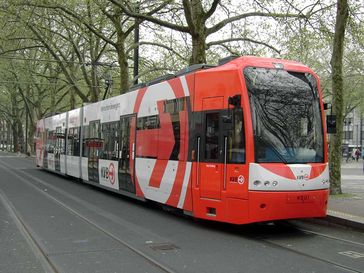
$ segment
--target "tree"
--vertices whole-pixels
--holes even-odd
[[[135,24],[134,20],[132,20],[117,6],[113,5],[109,5],[104,1],[97,1],[93,2],[89,0],[80,1],[86,6],[86,11],[79,7],[81,5],[68,4],[70,3],[61,4],[57,1],[52,0],[48,0],[41,3],[38,1],[34,1],[30,4],[26,1],[26,5],[30,5],[38,8],[44,8],[52,10],[60,11],[62,15],[68,18],[73,23],[77,23],[82,25],[91,33],[96,36],[115,49],[117,56],[117,60],[119,67],[119,75],[120,93],[123,93],[128,90],[130,86],[129,81],[128,48],[127,43],[130,35],[134,30]],[[147,14],[149,16],[153,15],[163,8],[167,3],[163,0],[160,5],[149,5],[151,8]],[[105,20],[108,20],[108,27],[99,23],[101,21],[105,23]],[[94,16],[99,19],[94,20]]]
[[[264,18],[298,18],[305,19],[310,15],[306,15],[301,12],[290,13],[288,12],[272,12],[259,5],[262,11],[258,10],[251,11],[235,14],[217,22],[210,20],[212,16],[216,13],[218,6],[222,4],[220,0],[214,0],[209,4],[205,4],[200,0],[182,0],[183,11],[186,23],[175,23],[150,15],[146,12],[139,12],[135,9],[135,5],[130,5],[129,1],[121,0],[108,0],[120,8],[126,14],[132,17],[150,21],[161,26],[181,32],[187,33],[191,36],[192,42],[192,50],[190,58],[190,65],[198,63],[206,63],[206,51],[209,46],[227,43],[233,41],[248,41],[254,43],[266,44],[258,41],[256,39],[247,37],[234,37],[227,39],[212,42],[209,44],[206,43],[207,37],[221,30],[227,25],[240,20],[257,17]],[[165,1],[168,2],[174,3],[171,1]]]
[[[343,82],[343,59],[344,49],[345,31],[349,13],[347,0],[338,0],[337,5],[337,9],[335,29],[331,62],[332,70],[332,80],[333,102],[332,101],[333,111],[337,117],[337,133],[331,136],[329,153],[330,171],[330,180],[331,184],[330,191],[331,194],[342,194],[341,185],[341,168],[343,124]]]

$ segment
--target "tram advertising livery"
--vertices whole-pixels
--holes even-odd
[[[151,82],[133,87],[128,93],[39,120],[37,124],[36,153],[36,165],[44,169],[78,178],[84,182],[142,200],[150,200],[180,209],[185,213],[194,217],[237,224],[284,219],[308,217],[325,217],[327,208],[329,177],[324,111],[318,76],[313,71],[300,63],[276,59],[249,57],[241,57],[223,62],[220,66],[194,65],[175,74],[162,77]]]

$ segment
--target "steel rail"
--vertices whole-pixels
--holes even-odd
[[[63,207],[75,215],[93,226],[111,238],[117,241],[131,250],[144,258],[150,262],[157,267],[161,269],[165,272],[175,273],[175,271],[161,264],[141,251],[135,248],[128,243],[120,239],[95,223],[91,220],[85,217],[61,201],[40,189],[37,186],[26,180],[21,176],[12,172],[12,173],[25,182]],[[282,249],[319,261],[338,267],[349,272],[362,273],[364,272],[336,262],[309,254],[302,251],[283,246],[268,239],[263,236],[256,236],[255,238],[260,240],[274,247]],[[363,243],[351,241],[349,240],[309,230],[297,227],[293,224],[287,222],[284,224],[289,226],[294,227],[298,230],[307,234],[312,234],[318,236],[351,244],[363,247],[364,245]],[[38,182],[49,187],[54,187],[38,178],[35,178]],[[26,173],[26,172],[19,170],[15,170],[30,178],[34,179],[35,177]],[[4,165],[9,168],[13,168],[11,166],[0,161]],[[63,195],[65,194],[61,193]]]
[[[54,273],[59,273],[55,265],[50,258],[37,241],[32,234],[31,230],[22,217],[17,211],[11,202],[7,197],[4,192],[0,188],[0,201],[4,206],[7,211],[17,227],[38,259],[45,272]]]
[[[336,262],[331,261],[327,259],[318,257],[292,248],[283,246],[277,243],[275,243],[269,240],[270,239],[260,238],[260,240],[274,247],[286,250],[303,256],[309,258],[326,263],[327,264],[333,265],[337,267],[345,270],[349,272],[360,273],[364,273],[364,271],[360,271],[356,269],[350,267]]]
[[[34,177],[30,175],[23,171],[15,169],[11,166],[1,161],[0,167],[2,167],[1,164],[5,166],[10,169],[2,168],[9,173],[9,169],[16,170],[10,174],[17,176],[20,180],[24,182],[60,206],[85,222],[91,225],[98,230],[103,233],[107,236],[120,244],[124,246],[133,252],[146,260],[157,268],[161,269],[163,272],[172,273],[177,273],[173,270],[164,265],[148,255],[144,253],[127,242],[119,238],[115,235],[108,231],[107,230],[78,212],[53,196],[47,191],[44,191],[24,178],[24,175],[28,177],[33,179]],[[44,185],[50,186],[49,184],[38,179],[37,180]],[[45,252],[37,242],[37,244],[44,254]],[[27,223],[23,222],[23,226],[27,227]],[[16,172],[21,172],[23,176],[22,176]],[[57,273],[59,271],[54,271]]]

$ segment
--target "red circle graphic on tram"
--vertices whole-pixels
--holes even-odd
[[[115,184],[115,168],[113,163],[110,163],[109,168],[108,177],[109,175],[109,180],[113,186],[114,182]]]

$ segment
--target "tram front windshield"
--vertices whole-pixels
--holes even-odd
[[[320,111],[320,103],[316,80],[311,74],[286,71],[281,69],[272,69],[248,67],[244,69],[244,75],[249,95],[252,114],[252,120],[254,133],[255,155],[256,162],[261,162],[304,163],[323,162],[323,134],[322,121]]]

